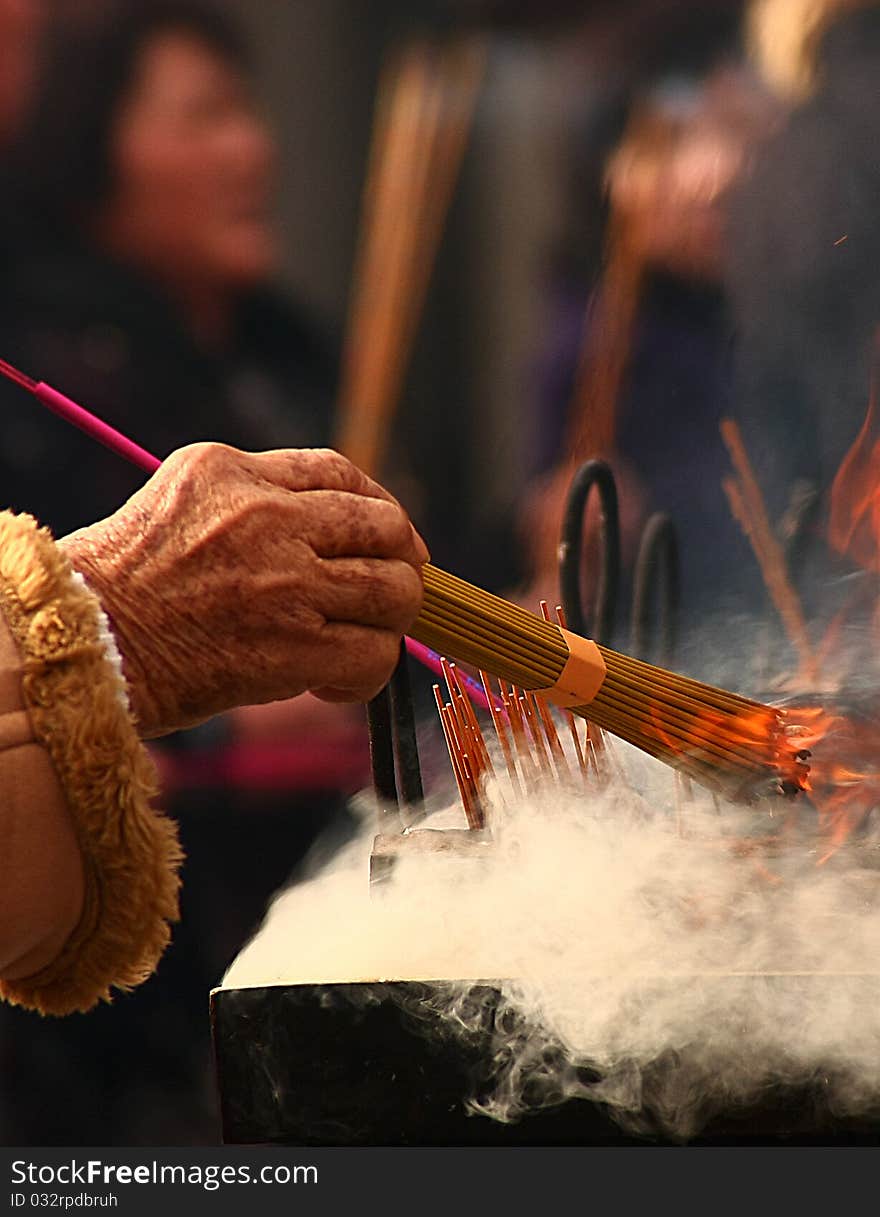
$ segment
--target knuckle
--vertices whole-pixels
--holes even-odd
[[[269,490],[256,484],[246,488],[237,495],[233,510],[237,518],[259,529],[265,530],[266,538],[274,537],[278,544],[288,540],[288,531],[292,532],[291,541],[298,539],[295,533],[285,527],[287,523],[275,495]]]
[[[385,626],[403,626],[417,614],[421,596],[421,582],[413,570],[404,562],[394,559],[370,561],[355,584],[363,611],[363,622],[376,624],[380,622]]]
[[[176,459],[188,471],[208,474],[214,476],[221,471],[231,467],[234,463],[235,450],[227,445],[210,441],[200,441],[185,446],[174,453],[172,459]]]
[[[412,527],[408,516],[404,509],[397,504],[388,503],[393,513],[390,522],[391,535],[398,548],[403,549],[409,547],[412,534]]]
[[[314,455],[325,478],[331,486],[344,488],[359,485],[361,480],[359,472],[349,459],[334,449],[324,448],[314,450]]]
[[[372,523],[384,548],[396,553],[406,549],[411,535],[411,528],[408,517],[399,504],[383,499],[371,499],[364,509],[366,516]]]
[[[396,617],[402,621],[409,621],[417,615],[422,603],[423,593],[423,582],[415,569],[406,563],[400,562],[395,565],[389,588],[389,607]]]

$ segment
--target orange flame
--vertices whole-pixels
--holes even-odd
[[[681,738],[670,734],[658,709],[651,717],[656,738],[674,755],[711,762],[711,741],[722,742],[736,747],[740,755],[752,757],[752,775],[745,774],[741,794],[778,791],[790,794],[804,792],[806,800],[789,803],[789,813],[779,819],[776,837],[796,829],[814,831],[817,844],[817,865],[824,865],[864,822],[868,814],[880,804],[880,722],[815,706],[778,711],[769,708],[730,718],[709,710],[696,720],[691,747],[683,747]],[[878,757],[877,769],[866,768],[863,757]]]
[[[790,739],[785,712],[770,706],[760,706],[732,713],[709,707],[691,713],[689,724],[683,725],[680,719],[675,730],[668,728],[660,705],[651,704],[651,729],[656,739],[671,755],[706,765],[717,772],[720,786],[735,797],[750,799],[757,795],[776,793],[792,796],[808,788],[809,745],[799,739]]]
[[[816,865],[824,865],[863,823],[872,810],[880,804],[880,768],[865,767],[865,757],[880,757],[880,723],[851,714],[833,713],[819,707],[798,710],[797,743],[812,751],[818,743],[823,743],[812,765],[806,789],[816,813],[820,852]]]
[[[880,573],[880,422],[877,405],[877,381],[874,377],[865,420],[857,438],[842,462],[832,485],[829,530],[829,540],[833,548],[867,570]]]

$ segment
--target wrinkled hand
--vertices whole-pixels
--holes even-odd
[[[203,443],[182,448],[170,456],[145,486],[111,517],[65,538],[60,544],[100,599],[115,632],[141,733],[148,738],[194,724],[235,706],[273,701],[309,690],[328,701],[367,700],[383,686],[396,663],[400,638],[419,612],[422,594],[421,568],[429,553],[397,501],[339,454],[328,450],[295,450],[248,454],[222,445]]]

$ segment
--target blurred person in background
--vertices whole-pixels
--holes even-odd
[[[189,2],[114,3],[92,21],[58,26],[28,122],[8,157],[16,210],[27,226],[7,283],[6,347],[23,365],[85,403],[161,457],[186,441],[212,437],[245,448],[318,445],[327,438],[335,372],[330,353],[306,315],[271,286],[280,254],[271,212],[275,146],[252,95],[246,50],[234,27],[212,9]],[[34,413],[25,400],[4,424],[5,461],[0,477],[5,502],[30,509],[61,533],[107,514],[136,488],[142,476],[73,432]],[[80,491],[73,499],[65,490],[74,478]]]
[[[684,620],[691,625],[731,607],[724,590],[732,592],[751,555],[731,515],[721,484],[728,462],[719,431],[720,420],[732,410],[733,335],[724,280],[728,198],[760,141],[774,126],[777,108],[739,58],[737,25],[731,20],[721,31],[721,45],[711,41],[705,62],[643,83],[632,100],[622,135],[606,160],[604,179],[607,207],[602,264],[591,292],[564,271],[555,281],[548,341],[538,369],[538,412],[533,422],[540,477],[529,504],[525,528],[536,543],[536,568],[542,569],[541,553],[553,554],[573,453],[581,460],[600,455],[610,460],[618,480],[625,565],[632,563],[642,525],[653,510],[671,513],[680,537]]]
[[[9,358],[81,401],[160,457],[194,438],[211,438],[245,449],[322,445],[328,438],[336,369],[329,348],[304,313],[271,286],[280,253],[271,214],[275,143],[253,100],[246,50],[235,28],[210,7],[163,1],[101,5],[97,16],[78,13],[54,29],[54,44],[30,118],[9,158],[16,210],[26,227],[7,277],[3,346]],[[143,480],[139,472],[16,394],[3,413],[0,489],[4,503],[30,511],[60,534],[107,515]],[[286,730],[290,718],[301,727],[299,706],[240,716],[247,735]],[[346,719],[333,709],[317,724],[323,730]]]
[[[193,440],[211,439],[246,450],[324,445],[330,433],[336,362],[306,313],[272,287],[280,249],[271,214],[275,143],[255,104],[247,51],[236,28],[212,7],[158,0],[74,8],[49,28],[50,45],[32,104],[7,156],[10,198],[17,222],[14,257],[4,272],[0,317],[4,357],[76,398],[160,457]],[[182,926],[152,985],[77,1025],[35,1024],[14,1010],[2,1010],[3,1139],[8,1143],[183,1143],[216,1139],[216,1117],[210,1080],[207,993],[261,917],[269,897],[320,839],[329,844],[352,829],[345,796],[362,784],[368,772],[363,710],[301,699],[244,709],[182,736],[159,757],[188,858]],[[143,482],[143,475],[13,390],[5,392],[0,432],[0,498],[5,506],[33,513],[59,536],[112,513]]]
[[[756,61],[790,111],[787,121],[767,144],[734,199],[727,274],[739,344],[737,403],[745,437],[773,515],[790,526],[797,561],[805,564],[800,584],[813,612],[826,615],[829,586],[825,538],[828,493],[845,453],[856,438],[867,409],[875,335],[880,325],[880,125],[877,102],[880,73],[880,5],[874,0],[756,0],[750,11],[749,31]]]

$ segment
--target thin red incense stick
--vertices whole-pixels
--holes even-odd
[[[51,411],[81,430],[100,443],[149,473],[153,473],[161,464],[159,459],[84,408],[43,382],[37,382],[5,361],[0,360],[0,373],[27,390]]]

